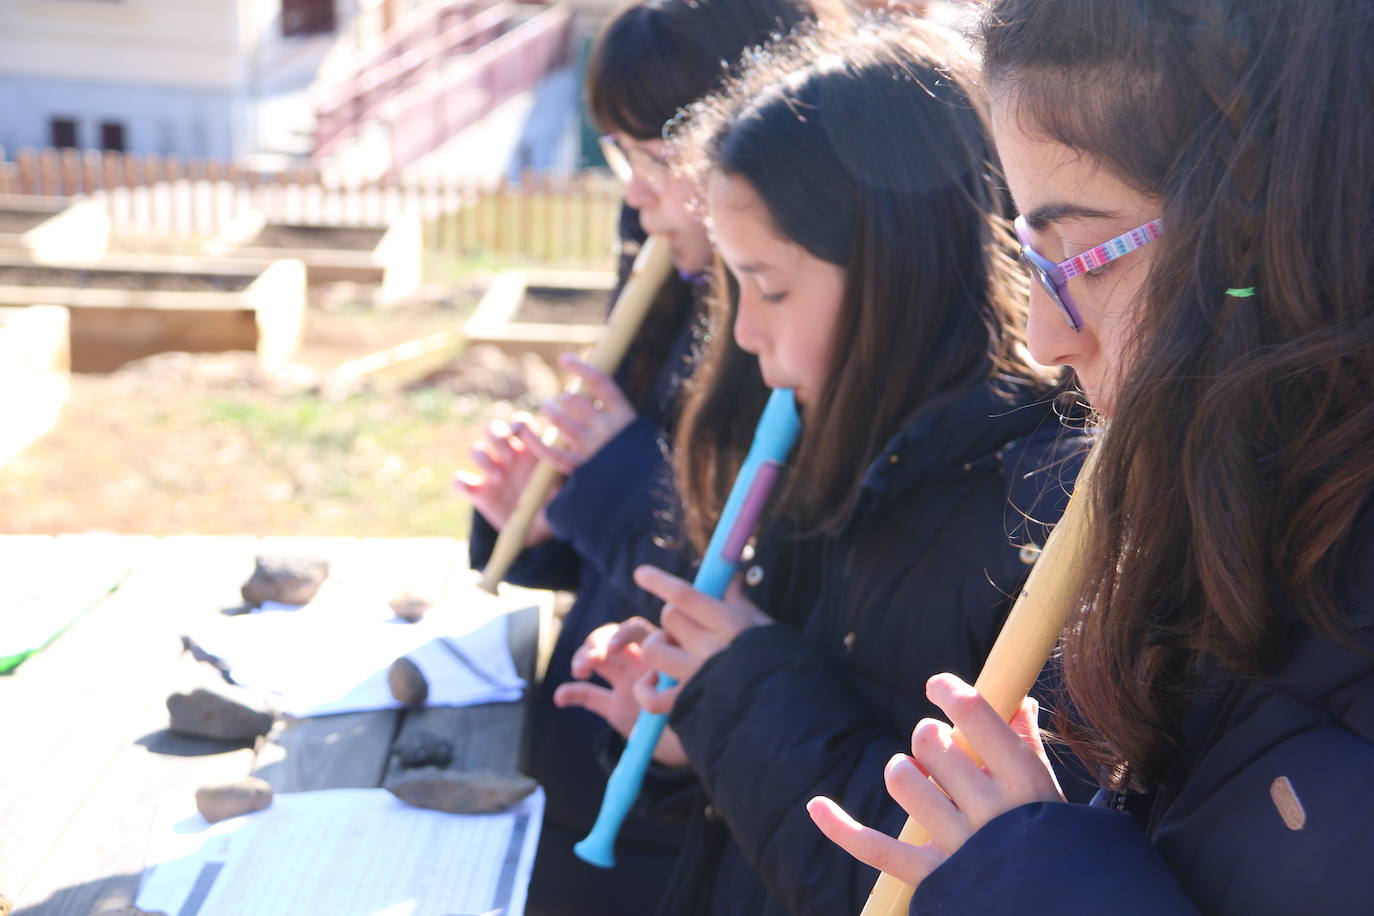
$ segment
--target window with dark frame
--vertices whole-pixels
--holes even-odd
[[[50,145],[55,148],[64,149],[76,148],[79,146],[78,123],[76,119],[55,117],[50,119]]]
[[[282,0],[281,15],[283,36],[288,37],[332,32],[335,28],[335,19],[334,0]]]
[[[125,126],[122,122],[112,121],[102,121],[100,125],[100,149],[108,151],[126,152]]]

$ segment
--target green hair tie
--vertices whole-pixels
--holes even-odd
[[[1225,291],[1227,296],[1238,298],[1249,298],[1255,295],[1255,287],[1245,287],[1243,288],[1229,288]]]

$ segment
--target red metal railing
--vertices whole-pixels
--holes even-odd
[[[401,169],[443,145],[506,100],[537,85],[549,72],[567,64],[572,35],[572,16],[568,9],[557,5],[526,19],[509,0],[485,3],[468,1],[440,6],[431,17],[401,33],[361,68],[354,77],[330,89],[317,109],[315,160],[329,157],[371,122],[385,125],[391,137],[391,170]]]
[[[550,9],[510,31],[448,69],[444,74],[414,91],[396,98],[386,109],[383,119],[391,129],[392,169],[402,169],[435,150],[481,119],[499,104],[524,91],[533,89],[547,74],[567,64],[572,34],[572,15],[565,7]]]

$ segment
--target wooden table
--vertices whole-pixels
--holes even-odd
[[[355,713],[280,722],[253,748],[189,738],[167,731],[166,696],[205,679],[206,666],[185,654],[179,637],[193,621],[239,603],[238,588],[251,571],[257,553],[308,554],[329,557],[332,571],[324,587],[387,598],[410,589],[422,594],[451,593],[466,576],[466,547],[454,539],[400,539],[200,537],[161,538],[68,536],[47,539],[0,535],[0,626],[15,604],[7,600],[6,556],[50,555],[53,577],[81,577],[90,550],[117,551],[132,571],[120,587],[98,603],[57,640],[0,682],[0,890],[23,916],[84,916],[133,903],[149,836],[160,806],[189,812],[198,786],[257,774],[280,792],[381,785],[389,769],[391,743],[417,727],[470,738],[460,743],[453,768],[514,767],[523,718],[523,704]],[[509,631],[517,670],[532,684],[543,638],[547,650],[551,605],[546,596],[538,610],[513,614]]]

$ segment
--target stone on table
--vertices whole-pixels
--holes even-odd
[[[427,766],[446,767],[451,763],[454,755],[454,746],[452,741],[428,729],[416,729],[392,745],[392,751],[403,768],[418,768]]]
[[[274,722],[274,714],[255,694],[242,688],[227,684],[213,688],[199,687],[187,692],[174,692],[166,698],[170,730],[183,735],[226,741],[248,741],[268,733]]]
[[[428,696],[428,682],[417,665],[408,658],[402,656],[393,663],[388,671],[388,684],[394,698],[407,707],[418,707],[423,705]]]
[[[271,805],[273,797],[273,788],[264,780],[253,776],[236,781],[203,786],[197,790],[195,797],[197,809],[207,822],[213,823],[265,809]]]
[[[489,771],[469,772],[425,767],[401,772],[387,781],[384,787],[398,798],[414,806],[457,814],[493,813],[507,808],[529,795],[538,785],[533,779],[518,773],[501,773]]]
[[[418,623],[433,606],[433,601],[408,590],[402,594],[390,600],[389,605],[397,617],[411,623]]]
[[[256,558],[254,572],[241,588],[241,595],[245,603],[260,606],[265,600],[294,605],[304,605],[313,598],[329,572],[329,562],[323,558],[306,556],[260,555]]]

